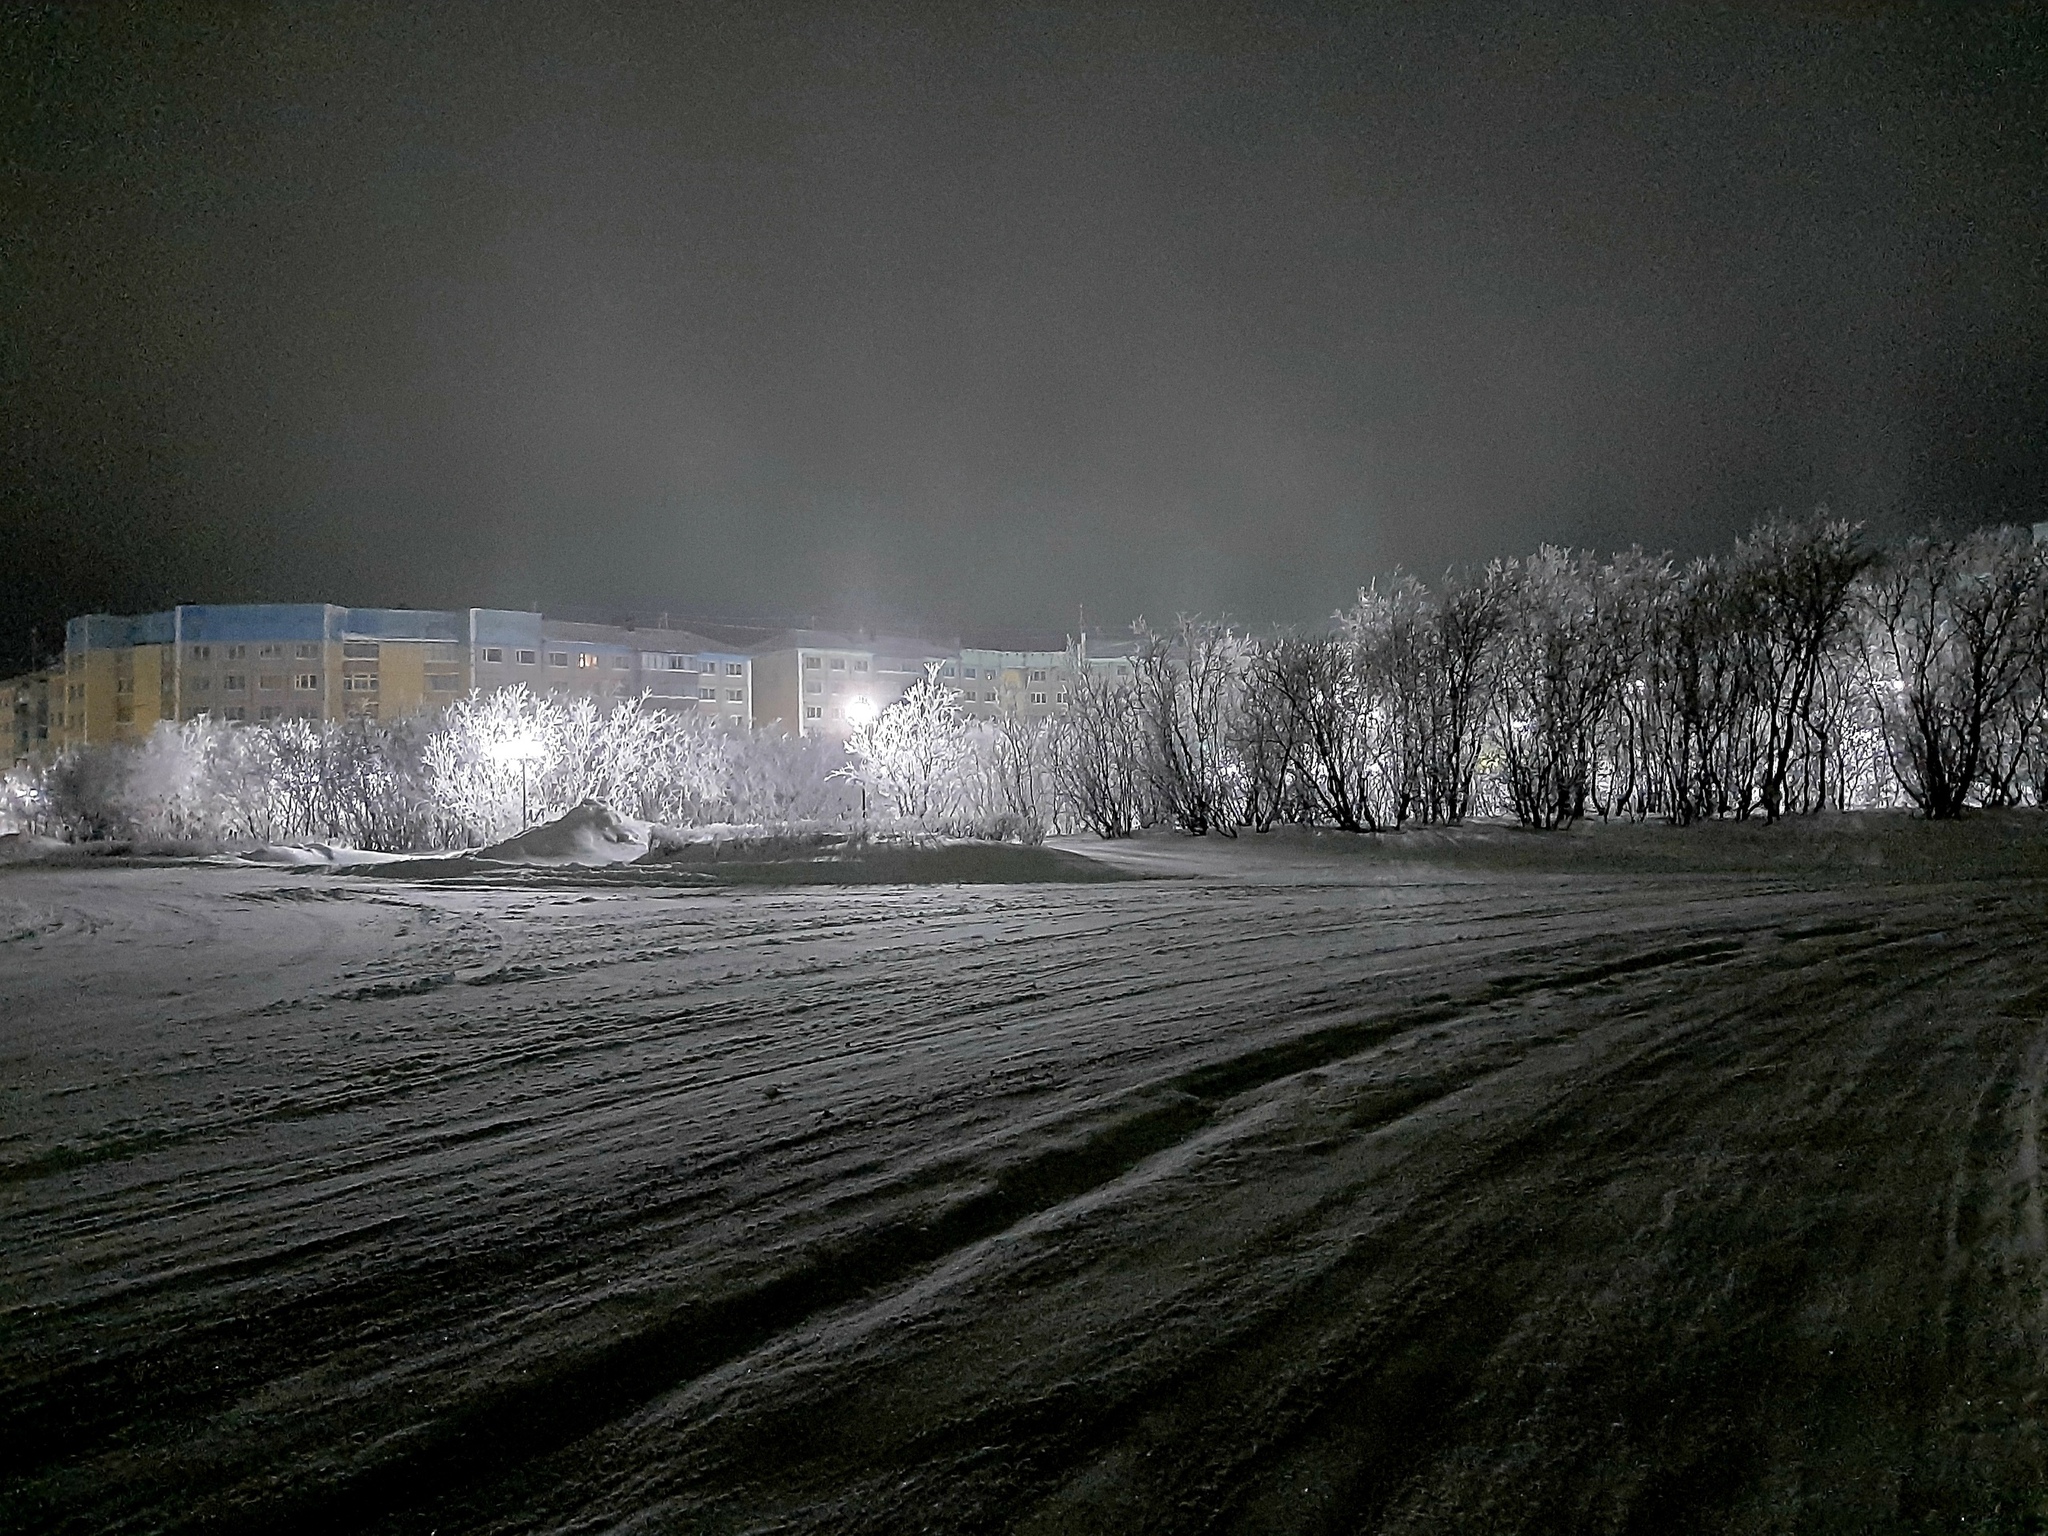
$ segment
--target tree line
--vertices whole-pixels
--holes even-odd
[[[1943,819],[1977,806],[2041,805],[2048,796],[2048,551],[2021,529],[1932,534],[1876,549],[1850,523],[1821,515],[1764,522],[1725,553],[1682,562],[1633,550],[1605,558],[1554,547],[1425,583],[1407,574],[1372,584],[1325,627],[1266,635],[1191,616],[1161,628],[1139,623],[1125,676],[1070,653],[1058,713],[971,721],[936,671],[844,741],[722,728],[633,699],[605,707],[514,690],[464,699],[435,715],[398,721],[164,724],[144,743],[76,749],[8,776],[0,809],[18,823],[72,838],[151,837],[203,842],[321,838],[388,850],[478,845],[592,798],[650,822],[871,821],[944,833],[1034,840],[1054,830],[1119,837],[1149,826],[1207,835],[1295,822],[1366,832],[1496,817],[1551,829],[1588,817],[1685,822],[1903,806]]]

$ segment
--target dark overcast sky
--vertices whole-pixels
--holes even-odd
[[[1711,549],[1772,508],[1825,501],[1888,532],[1926,518],[2048,517],[2048,25],[2044,6],[1352,4],[1326,9],[643,6],[8,7],[5,31],[0,656],[19,660],[71,610],[251,599],[927,616],[942,623],[1051,625],[1194,608],[1257,620],[1311,620],[1396,563],[1426,571],[1557,541]]]

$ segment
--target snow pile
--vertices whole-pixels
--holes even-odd
[[[316,842],[307,844],[267,844],[243,852],[237,856],[243,862],[294,867],[346,867],[355,865],[385,863],[404,860],[408,855],[377,852],[340,845]]]
[[[648,853],[654,825],[621,816],[606,804],[587,799],[560,817],[477,851],[478,860],[535,865],[604,865],[634,862]]]
[[[77,852],[72,845],[58,840],[26,832],[9,832],[0,835],[0,863],[32,862],[56,858],[76,856]]]

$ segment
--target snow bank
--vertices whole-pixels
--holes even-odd
[[[626,818],[600,802],[587,799],[557,819],[529,829],[513,837],[478,850],[474,857],[481,861],[537,865],[607,865],[633,862],[648,854],[655,828],[649,823]]]
[[[0,833],[0,863],[33,862],[56,858],[79,857],[79,851],[72,845],[59,840],[24,832]]]
[[[411,856],[358,849],[336,844],[312,843],[308,844],[269,844],[245,851],[236,856],[239,861],[293,867],[341,867],[402,861]]]

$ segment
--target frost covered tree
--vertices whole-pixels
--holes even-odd
[[[848,777],[868,790],[899,818],[922,822],[958,809],[960,776],[968,758],[967,732],[956,692],[940,683],[938,664],[928,664],[925,677],[912,685],[901,697],[847,737]]]

